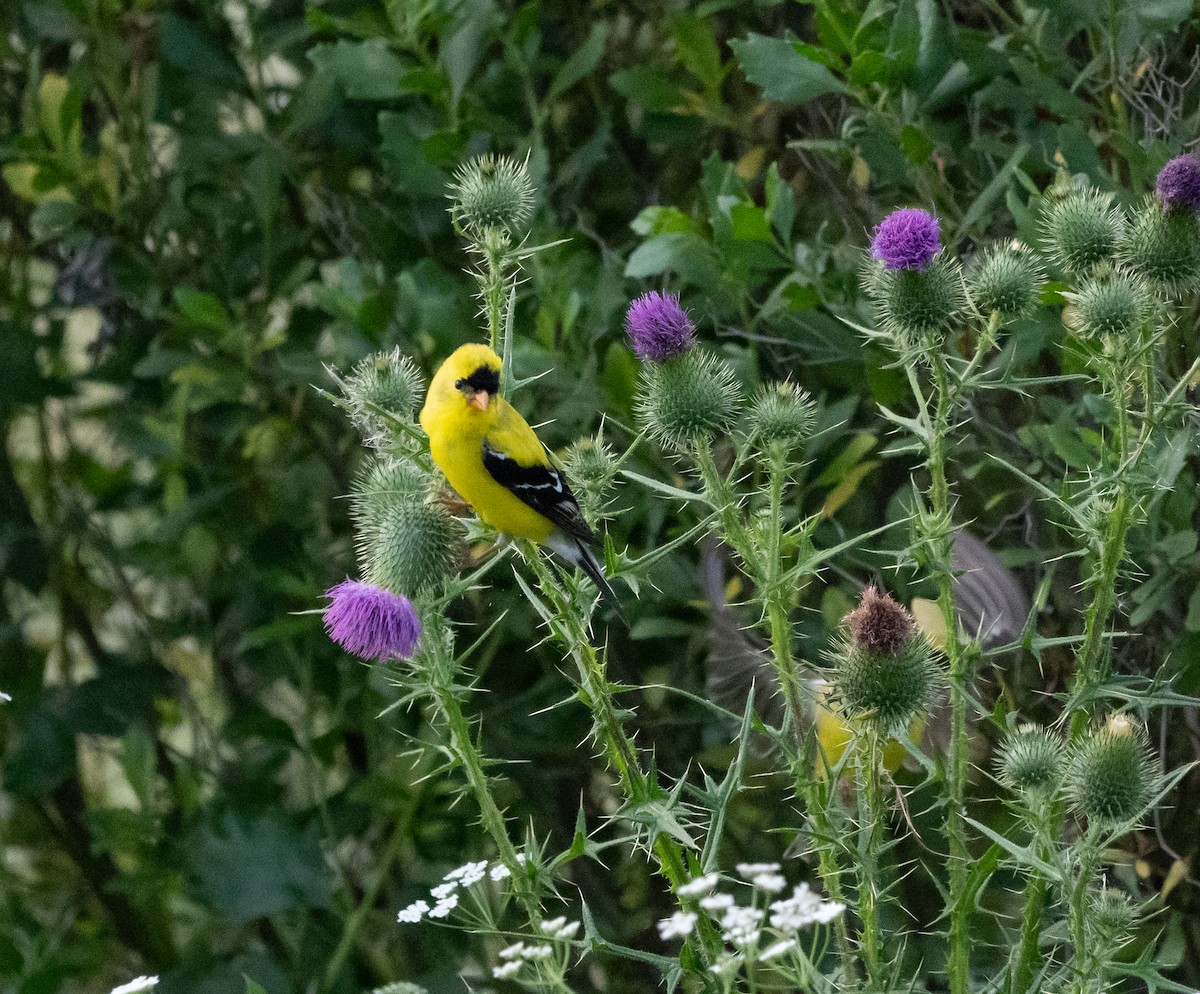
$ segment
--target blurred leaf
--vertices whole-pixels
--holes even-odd
[[[546,103],[553,103],[565,92],[596,69],[604,53],[609,31],[608,21],[600,21],[593,25],[587,39],[556,72],[547,93]]]
[[[184,287],[177,287],[174,292],[174,299],[184,317],[195,324],[216,331],[223,331],[229,326],[230,316],[224,305],[213,294]]]
[[[159,23],[159,42],[163,60],[170,65],[187,73],[190,79],[207,82],[221,89],[240,89],[244,81],[242,72],[235,60],[230,57],[224,45],[213,38],[201,27],[172,13],[165,13]]]
[[[336,81],[348,98],[365,100],[388,100],[401,96],[408,91],[404,84],[407,68],[404,62],[393,53],[384,38],[373,38],[360,42],[340,40],[332,44],[320,44],[309,50],[308,56],[318,70]]]
[[[302,907],[326,908],[330,903],[328,876],[319,844],[315,823],[301,829],[294,819],[279,811],[254,816],[230,811],[195,833],[183,853],[196,898],[221,911],[233,921],[244,921]]]
[[[760,87],[765,98],[784,103],[803,103],[831,93],[846,93],[846,87],[824,66],[801,53],[793,36],[774,38],[751,33],[747,39],[729,41],[748,81]]]

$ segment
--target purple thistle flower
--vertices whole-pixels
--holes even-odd
[[[883,262],[884,266],[892,270],[915,269],[922,270],[927,267],[940,248],[938,218],[923,209],[904,208],[889,214],[874,230],[871,245],[872,256]]]
[[[1193,154],[1183,154],[1170,159],[1158,174],[1156,185],[1156,193],[1168,209],[1186,207],[1200,213],[1200,156]]]
[[[680,305],[678,295],[652,290],[640,296],[631,303],[627,311],[625,325],[634,350],[641,359],[662,362],[688,351],[694,344],[694,327],[687,313]]]
[[[362,658],[384,661],[411,657],[423,630],[421,623],[409,599],[371,584],[347,579],[329,590],[323,595],[331,600],[324,614],[324,625],[329,636],[345,650]]]

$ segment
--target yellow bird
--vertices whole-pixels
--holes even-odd
[[[589,546],[595,539],[562,472],[550,463],[545,447],[528,423],[499,393],[501,358],[485,344],[467,344],[450,355],[435,374],[419,418],[429,438],[432,458],[455,490],[487,524],[510,536],[532,539],[582,570],[615,605],[615,596]]]

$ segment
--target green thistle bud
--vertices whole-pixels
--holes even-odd
[[[1068,794],[1076,811],[1091,821],[1104,825],[1115,825],[1139,818],[1157,790],[1159,778],[1149,752],[1144,729],[1126,715],[1117,714],[1110,717],[1103,727],[1094,733],[1077,748],[1067,778]]]
[[[750,437],[766,445],[778,442],[791,445],[803,441],[811,433],[815,420],[815,408],[809,394],[788,380],[763,387],[753,400],[746,417],[746,423]]]
[[[534,189],[526,164],[509,158],[486,155],[460,167],[450,188],[451,212],[456,223],[464,230],[476,235],[489,229],[498,229],[515,234],[526,225],[532,216],[534,203]]]
[[[1153,285],[1164,290],[1176,292],[1195,287],[1200,280],[1200,215],[1188,210],[1166,211],[1156,200],[1150,200],[1135,216],[1123,233],[1120,245],[1120,258],[1131,269],[1144,277]]]
[[[591,523],[602,517],[609,500],[618,466],[612,450],[604,440],[602,429],[595,437],[582,439],[571,445],[567,451],[564,460],[567,475],[575,491],[585,518]]]
[[[966,297],[961,270],[957,263],[940,255],[925,269],[889,269],[878,266],[871,266],[864,287],[874,299],[876,316],[880,324],[900,337],[914,343],[929,342],[945,334],[953,327],[966,307]]]
[[[832,682],[843,710],[851,720],[858,718],[875,722],[881,733],[892,734],[906,730],[913,718],[928,705],[936,685],[937,674],[929,646],[916,631],[910,614],[889,596],[869,586],[864,592],[859,606],[845,618],[849,636],[831,657],[835,665]]]
[[[1043,218],[1043,227],[1050,255],[1070,274],[1082,274],[1109,260],[1116,250],[1124,225],[1124,218],[1119,210],[1111,205],[1112,195],[1093,190],[1075,192],[1050,207]]]
[[[377,413],[376,408],[407,421],[411,421],[413,412],[420,403],[424,390],[422,377],[410,358],[396,348],[389,352],[381,352],[368,356],[357,363],[343,384],[343,392],[353,406],[352,419],[364,436],[369,438],[381,434],[386,426],[386,420]]]
[[[967,282],[970,295],[977,308],[985,314],[997,313],[1002,319],[1011,320],[1027,314],[1036,305],[1045,280],[1035,257],[1025,245],[1015,242],[990,249],[968,274]]]
[[[430,481],[414,467],[401,462],[387,463],[377,462],[368,468],[356,482],[352,498],[352,511],[357,523],[357,543],[365,581],[395,593],[413,595],[434,585],[456,568],[461,558],[463,530],[430,489]]]
[[[1088,895],[1088,913],[1085,922],[1092,941],[1102,947],[1119,947],[1129,940],[1133,926],[1138,918],[1138,908],[1128,895],[1114,888],[1104,886]]]
[[[1057,737],[1034,725],[1022,725],[1007,737],[999,753],[998,762],[1001,780],[1012,789],[1027,793],[1053,793],[1061,785],[1063,744]]]
[[[1074,328],[1084,335],[1100,337],[1112,336],[1129,337],[1138,332],[1150,316],[1152,298],[1143,280],[1129,273],[1119,270],[1102,277],[1093,277],[1086,280],[1077,293],[1063,293],[1064,297],[1072,304],[1071,320]]]
[[[664,446],[684,450],[696,439],[712,436],[728,427],[740,397],[740,391],[729,365],[698,349],[691,350],[661,363],[647,363],[643,368],[641,389],[637,404],[638,419]]]

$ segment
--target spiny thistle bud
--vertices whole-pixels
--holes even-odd
[[[1043,219],[1043,227],[1050,255],[1070,274],[1083,274],[1111,258],[1117,246],[1124,224],[1123,214],[1111,204],[1111,195],[1092,190],[1074,192],[1048,209]]]
[[[364,659],[383,661],[410,658],[414,653],[422,631],[421,623],[408,599],[370,584],[347,579],[325,593],[330,602],[324,613],[324,625],[329,636],[345,650]]]
[[[886,593],[882,594],[873,586],[868,586],[863,593],[858,607],[845,616],[844,622],[849,629],[854,647],[870,652],[889,655],[897,655],[913,636],[914,622],[908,611]]]
[[[1194,210],[1166,210],[1151,200],[1134,218],[1122,235],[1120,257],[1126,265],[1156,286],[1168,291],[1177,291],[1193,287],[1200,281],[1200,216]]]
[[[656,362],[663,362],[690,350],[695,343],[695,329],[690,317],[680,305],[678,295],[655,291],[651,291],[636,298],[629,306],[625,320],[625,327],[634,351],[641,359]]]
[[[881,267],[868,274],[866,290],[874,299],[876,315],[881,325],[900,337],[916,343],[945,333],[953,326],[967,305],[960,267],[954,261],[939,257],[923,269],[893,269]]]
[[[1091,893],[1088,898],[1088,913],[1084,921],[1093,941],[1102,947],[1119,947],[1127,941],[1138,916],[1138,908],[1127,894],[1106,885]]]
[[[594,438],[582,439],[572,444],[565,455],[564,462],[567,474],[575,491],[586,519],[591,523],[602,516],[613,488],[613,483],[617,470],[617,464],[612,451],[605,441],[601,430]]]
[[[1151,298],[1143,279],[1123,271],[1115,271],[1103,277],[1093,277],[1086,280],[1077,293],[1063,293],[1064,297],[1073,304],[1073,323],[1081,334],[1093,336],[1131,336],[1141,329],[1150,314]]]
[[[1057,790],[1061,782],[1063,745],[1060,739],[1035,725],[1027,724],[1019,727],[1007,737],[999,753],[998,762],[1001,780],[1012,789],[1025,793],[1039,793],[1050,794]]]
[[[1144,728],[1123,713],[1111,716],[1102,728],[1090,735],[1076,750],[1067,778],[1068,794],[1076,811],[1094,822],[1104,825],[1115,825],[1135,819],[1142,814],[1156,792],[1159,778],[1149,753]]]
[[[746,417],[746,425],[750,436],[765,445],[774,443],[795,444],[807,438],[811,432],[815,421],[815,407],[809,395],[789,380],[762,387],[752,402]]]
[[[420,403],[424,390],[422,377],[410,358],[396,348],[391,351],[372,354],[359,361],[343,384],[343,392],[354,408],[352,418],[364,436],[377,435],[386,425],[385,420],[376,412],[375,407],[406,421],[411,421],[413,412]]]
[[[352,498],[352,508],[358,525],[357,544],[365,580],[389,591],[414,595],[435,584],[454,569],[460,561],[463,535],[461,526],[429,491],[429,481],[413,467],[398,462],[389,464],[375,463],[358,479]]]
[[[1160,172],[1156,180],[1156,194],[1168,210],[1189,209],[1193,212],[1200,212],[1200,156],[1193,154],[1185,154],[1170,159]]]
[[[871,721],[884,733],[902,732],[930,700],[937,678],[929,646],[915,630],[911,615],[891,597],[868,586],[858,607],[845,618],[850,635],[831,657],[835,665],[833,680],[841,706],[850,718]]]
[[[741,393],[732,372],[726,363],[698,350],[692,350],[666,362],[647,364],[643,370],[642,385],[636,410],[643,426],[666,446],[685,450],[693,440],[711,436],[725,429],[731,421]]]
[[[1002,319],[1011,320],[1027,314],[1037,303],[1045,279],[1034,255],[1025,245],[1015,241],[1010,244],[991,248],[968,273],[967,282],[970,296],[976,307],[985,314],[997,313]]]
[[[451,213],[456,223],[467,232],[477,235],[489,229],[499,229],[514,234],[526,225],[532,216],[534,203],[534,189],[525,163],[503,156],[485,155],[460,167],[455,174],[449,196],[453,202]]]
[[[920,209],[904,208],[891,213],[874,230],[871,242],[871,255],[890,270],[923,270],[929,266],[940,248],[938,219],[928,212]]]

